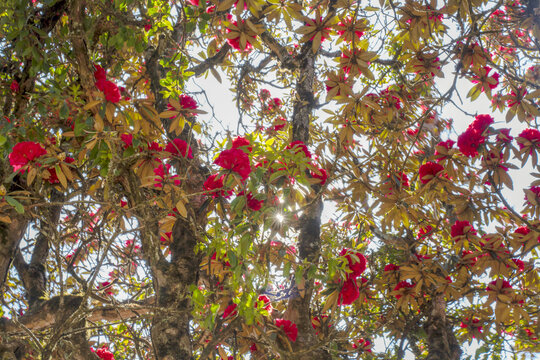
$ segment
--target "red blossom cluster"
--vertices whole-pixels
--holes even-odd
[[[338,299],[338,305],[350,305],[358,298],[360,294],[356,280],[366,269],[367,261],[363,254],[351,249],[343,248],[339,255],[346,258],[348,269],[346,280],[342,284]]]
[[[26,165],[32,162],[42,156],[48,154],[44,147],[38,143],[30,141],[18,142],[13,148],[12,151],[9,155],[9,161],[14,171],[19,171],[17,170],[22,169],[21,173],[24,173],[26,169],[23,169]]]
[[[445,168],[441,165],[437,163],[431,162],[426,162],[428,163],[422,165],[419,170],[419,178],[423,185],[428,183],[435,178],[436,178],[441,174],[444,169]]]
[[[295,342],[297,338],[298,332],[297,325],[293,322],[289,320],[283,319],[276,319],[275,321],[275,325],[283,330],[285,334],[290,340],[290,341]]]
[[[95,85],[100,91],[104,93],[106,100],[116,104],[120,101],[121,97],[120,91],[116,84],[106,79],[106,72],[100,65],[95,65],[96,71],[95,69],[94,76],[96,81]]]
[[[90,350],[95,353],[100,359],[105,360],[115,360],[114,355],[113,353],[109,351],[109,348],[105,345],[102,346],[102,347],[95,350],[93,349]]]
[[[474,121],[470,124],[466,131],[459,136],[457,144],[460,151],[466,156],[470,157],[474,157],[478,154],[478,150],[479,146],[485,142],[485,137],[484,133],[494,121],[493,117],[489,115],[485,114],[481,114],[476,116]]]

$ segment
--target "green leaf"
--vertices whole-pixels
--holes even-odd
[[[20,202],[13,198],[9,196],[5,196],[5,198],[8,204],[15,208],[15,211],[16,209],[17,213],[22,214],[24,213],[24,208],[22,204]]]

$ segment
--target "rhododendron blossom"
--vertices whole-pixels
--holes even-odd
[[[30,141],[18,142],[13,148],[12,151],[9,155],[9,161],[14,171],[17,171],[25,166],[29,163],[46,154],[48,152],[38,143]],[[25,169],[21,172],[24,173]]]
[[[439,175],[444,169],[444,168],[441,164],[431,162],[427,162],[427,163],[422,165],[419,170],[419,178],[423,185],[428,183]]]
[[[297,154],[301,152],[303,152],[306,157],[311,158],[311,154],[306,145],[301,141],[294,141],[287,145],[286,149],[292,149]]]
[[[174,155],[182,157],[186,157],[186,154],[188,159],[192,159],[193,155],[191,147],[188,146],[187,142],[181,139],[177,138],[170,142],[169,142],[165,148],[165,152],[166,151]]]
[[[216,165],[220,166],[225,169],[233,171],[240,175],[243,181],[246,180],[251,172],[250,160],[248,155],[243,151],[239,149],[233,148],[221,152],[214,162]]]
[[[297,325],[291,321],[290,320],[282,319],[276,319],[275,322],[276,326],[282,329],[287,337],[291,340],[289,341],[295,342],[297,338],[298,332]]]
[[[535,147],[540,147],[540,132],[536,129],[530,128],[522,131],[517,139],[518,144],[521,150],[527,146],[531,147],[530,153],[532,154],[534,146]]]
[[[214,199],[221,196],[224,197],[229,197],[232,191],[224,191],[226,190],[217,191],[215,190],[222,189],[224,185],[225,175],[214,174],[209,176],[203,185],[203,189],[207,191],[207,194],[211,195]]]

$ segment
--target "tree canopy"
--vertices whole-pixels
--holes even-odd
[[[369,0],[186,0],[4,0],[0,6],[0,282],[1,295],[0,350],[2,359],[297,359],[476,359],[527,358],[540,350],[538,250],[540,241],[540,100],[540,4],[538,0]],[[228,94],[209,96],[212,82],[228,84]],[[237,113],[222,110],[231,101]],[[472,342],[475,353],[463,353]]]

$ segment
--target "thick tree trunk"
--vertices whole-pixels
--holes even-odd
[[[426,360],[459,360],[462,352],[460,347],[454,334],[451,326],[446,319],[446,303],[442,294],[436,297],[431,304],[431,312],[425,327],[427,333],[428,351],[429,351]]]
[[[311,300],[313,292],[314,280],[307,277],[309,268],[306,268],[302,279],[295,279],[296,283],[300,288],[300,296],[289,301],[288,317],[297,323],[298,331],[298,339],[293,345],[294,354],[290,358],[300,360],[325,359],[331,359],[330,353],[320,347],[319,341],[312,326],[311,317]],[[310,124],[315,102],[314,97],[315,62],[316,54],[311,52],[311,41],[304,45],[305,56],[300,65],[300,70],[296,87],[297,99],[294,107],[292,123],[292,133],[293,141],[301,141],[308,144],[310,137]],[[317,266],[319,258],[321,243],[320,234],[321,216],[323,208],[322,199],[306,199],[312,201],[300,218],[300,235],[298,240],[299,254],[302,261],[310,266]],[[320,187],[314,186],[314,191],[318,191]]]

